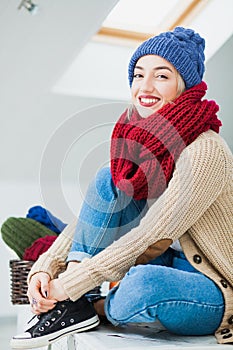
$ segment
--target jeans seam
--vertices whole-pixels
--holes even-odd
[[[137,209],[141,219],[144,215],[142,217],[142,211],[144,210],[145,206],[144,206],[142,210],[141,210],[137,204],[137,203],[132,197],[132,200],[134,204]],[[145,204],[146,206],[146,203]]]
[[[96,236],[98,237],[96,239],[93,243],[93,246],[94,250],[89,254],[93,256],[94,255],[102,240],[107,228],[112,216],[114,210],[116,206],[117,200],[115,200],[112,206],[111,212],[110,213],[106,213],[106,217],[105,215],[106,218],[108,214],[109,216],[109,218],[105,226],[101,226],[100,230],[100,234]],[[102,221],[105,222],[105,219]],[[102,234],[101,232],[102,230]]]

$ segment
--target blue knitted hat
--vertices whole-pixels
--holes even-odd
[[[168,61],[175,67],[182,77],[185,83],[187,89],[201,82],[205,70],[204,63],[205,57],[204,55],[205,41],[199,34],[194,32],[194,30],[181,27],[177,27],[171,32],[165,32],[149,39],[141,44],[136,50],[130,60],[128,70],[128,75],[130,87],[131,87],[133,79],[135,65],[139,58],[143,56],[152,54],[161,56]]]

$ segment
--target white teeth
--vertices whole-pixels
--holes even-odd
[[[159,99],[151,98],[141,98],[141,102],[147,104],[156,103],[158,100]]]

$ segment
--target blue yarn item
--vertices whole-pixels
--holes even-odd
[[[48,228],[54,232],[58,234],[62,232],[67,225],[67,224],[64,223],[59,219],[53,215],[46,209],[41,206],[35,206],[31,208],[30,208],[26,216],[28,218],[34,219],[35,220],[46,226]]]
[[[139,58],[146,55],[157,55],[162,57],[171,63],[175,67],[182,77],[185,83],[187,89],[188,89],[200,83],[203,77],[205,69],[204,63],[205,59],[204,51],[205,47],[205,41],[199,34],[194,32],[194,30],[181,27],[177,27],[172,31],[164,32],[145,41],[137,48],[130,60],[128,70],[129,85],[131,87],[133,79],[135,65]]]

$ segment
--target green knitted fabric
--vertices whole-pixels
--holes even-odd
[[[47,235],[52,236],[56,235],[56,233],[49,229],[45,226],[33,219],[27,218],[21,218],[9,217],[3,224],[1,228],[2,237],[4,241],[10,248],[14,250],[20,259],[22,259],[25,249],[32,245],[33,242],[37,239],[43,237]]]

